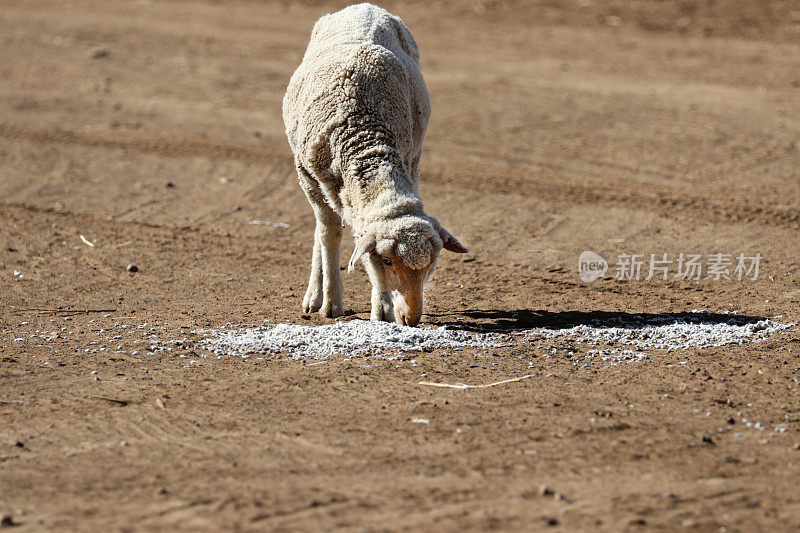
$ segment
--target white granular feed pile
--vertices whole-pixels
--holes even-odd
[[[405,351],[429,351],[439,348],[451,348],[473,347],[486,348],[504,346],[498,336],[450,330],[445,327],[433,328],[423,328],[402,326],[393,323],[353,320],[318,326],[311,326],[280,323],[276,325],[231,330],[221,329],[204,331],[211,336],[200,341],[200,346],[218,355],[247,356],[258,354],[275,354],[286,353],[294,359],[310,358],[324,359],[336,354],[352,357],[395,355]]]
[[[753,321],[733,316],[728,321],[704,321],[702,317],[695,317],[691,319],[675,319],[668,321],[662,318],[656,319],[636,319],[618,326],[596,325],[578,325],[570,328],[558,329],[536,328],[525,333],[529,336],[551,339],[565,337],[580,342],[593,345],[601,344],[610,345],[620,344],[642,348],[676,350],[712,347],[763,340],[770,334],[789,328],[795,324],[783,324],[767,319]]]

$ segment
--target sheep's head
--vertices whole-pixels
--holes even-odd
[[[396,322],[403,325],[416,326],[419,322],[422,314],[423,300],[423,287],[435,270],[439,254],[443,248],[456,253],[466,253],[468,250],[433,218],[421,216],[407,216],[388,221],[371,228],[358,242],[349,263],[348,271],[352,271],[357,261],[363,257],[370,262],[372,268],[368,269],[373,285],[381,291],[390,293]]]

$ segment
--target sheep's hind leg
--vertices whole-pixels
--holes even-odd
[[[307,313],[318,311],[322,316],[333,318],[343,315],[341,275],[339,269],[340,258],[339,253],[342,232],[341,219],[325,202],[318,183],[298,164],[298,173],[301,185],[314,211],[316,222],[311,274],[307,291],[303,303],[303,311]]]
[[[333,318],[343,315],[343,307],[342,296],[343,290],[340,269],[340,246],[342,234],[341,218],[326,204],[314,208],[317,219],[317,229],[320,230],[321,266],[323,280],[322,303],[318,312],[325,317]]]
[[[304,315],[309,313],[318,311],[322,305],[323,295],[322,291],[323,281],[323,274],[322,270],[320,236],[319,226],[318,224],[314,234],[314,241],[312,257],[311,271],[307,290],[304,297],[302,307]]]

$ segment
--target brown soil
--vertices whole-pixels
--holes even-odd
[[[607,529],[789,530],[800,526],[800,337],[797,327],[762,343],[655,354],[647,361],[616,366],[596,361],[583,367],[541,342],[493,350],[435,351],[399,361],[334,359],[318,364],[274,358],[208,358],[190,342],[152,353],[147,341],[197,337],[190,330],[227,323],[326,323],[300,314],[314,221],[296,182],[280,115],[280,98],[317,17],[339,6],[320,3],[3,0],[0,19],[0,510],[23,530],[324,529],[382,530]],[[660,314],[705,309],[798,321],[800,274],[800,7],[791,1],[467,2],[457,5],[431,0],[387,4],[408,23],[420,45],[433,111],[423,161],[423,194],[427,209],[473,250],[467,257],[445,255],[427,293],[425,324],[502,328],[586,322],[603,312]],[[575,265],[583,249],[612,258],[621,253],[761,253],[764,259],[758,281],[604,281],[581,283]],[[368,318],[367,279],[361,271],[345,277],[347,318]],[[452,390],[421,386],[418,381],[484,384],[532,373],[531,379],[485,389]],[[286,223],[290,228],[248,224],[252,219]]]

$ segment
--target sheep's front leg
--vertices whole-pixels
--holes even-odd
[[[371,304],[371,311],[370,320],[392,322],[394,321],[393,304],[389,293],[386,289],[383,269],[379,262],[379,258],[375,257],[370,254],[364,257],[363,263],[370,279],[372,285]]]
[[[308,287],[303,302],[303,313],[318,312],[322,315],[331,318],[341,316],[343,312],[341,275],[339,269],[339,252],[342,232],[341,219],[327,204],[316,180],[298,163],[297,168],[300,183],[314,212],[316,222],[311,270]]]
[[[372,290],[370,321],[380,321],[393,322],[394,320],[393,306],[389,292],[384,291],[382,292],[374,288]]]

